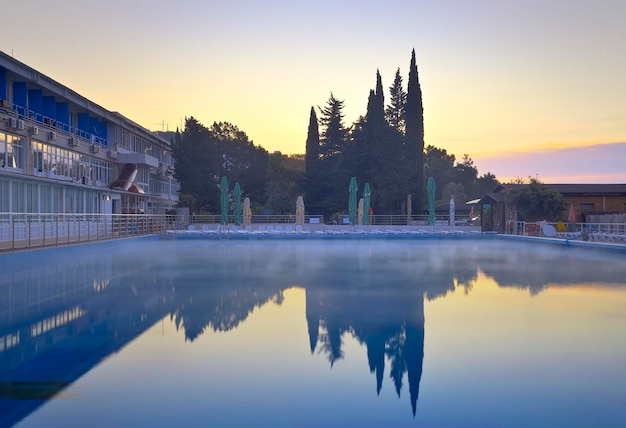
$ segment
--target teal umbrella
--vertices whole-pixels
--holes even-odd
[[[363,198],[363,219],[362,221],[363,225],[369,225],[370,221],[369,211],[370,209],[370,198],[371,196],[370,187],[369,183],[365,183],[364,187]]]
[[[355,177],[351,177],[349,189],[349,218],[352,225],[356,225],[357,215],[357,192],[358,188],[357,183]]]
[[[228,194],[229,190],[228,185],[228,181],[224,175],[221,180],[220,186],[221,196],[220,194],[221,217],[220,221],[222,225],[226,225],[228,222]]]
[[[236,225],[242,225],[242,220],[241,193],[240,184],[237,182],[234,187],[233,194],[234,192],[234,217]]]
[[[428,196],[428,212],[429,210],[428,220],[431,225],[435,223],[435,188],[436,190],[435,182],[433,177],[429,177],[427,186]]]

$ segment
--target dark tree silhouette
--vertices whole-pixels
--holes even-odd
[[[403,86],[402,77],[400,73],[400,68],[398,68],[394,79],[393,85],[389,87],[390,95],[390,103],[385,110],[385,114],[387,121],[391,127],[404,134],[405,129],[406,111],[407,93],[404,91]]]
[[[253,201],[266,201],[269,156],[266,150],[253,144],[244,132],[228,122],[216,122],[208,129],[191,116],[186,121],[186,126],[184,132],[177,134],[176,142],[173,148],[173,155],[176,162],[175,176],[181,186],[181,194],[188,195],[187,200],[196,200],[196,211],[219,212],[219,190],[217,185],[222,176],[227,176],[231,182],[239,182],[245,193]]]
[[[411,59],[409,72],[407,96],[406,111],[406,140],[405,145],[407,162],[411,162],[410,169],[412,173],[408,179],[413,184],[412,189],[413,213],[421,213],[424,208],[423,200],[424,198],[424,176],[423,172],[424,158],[424,124],[422,96],[415,55],[415,51],[413,48]]]

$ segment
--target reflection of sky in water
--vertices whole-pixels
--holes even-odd
[[[436,427],[619,426],[626,414],[626,288],[622,255],[578,249],[485,241],[364,241],[236,241],[160,241],[146,240],[5,256],[0,273],[0,367],[0,424],[22,419],[20,426],[101,426],[417,426]],[[35,382],[66,382],[70,385],[50,400],[16,400],[15,390]]]

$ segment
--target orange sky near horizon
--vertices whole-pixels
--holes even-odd
[[[596,182],[626,182],[626,172],[621,167],[594,156],[611,142],[611,159],[626,155],[626,106],[626,48],[625,3],[620,0],[600,0],[592,3],[579,0],[475,2],[452,0],[436,2],[400,0],[384,3],[350,0],[309,3],[278,1],[151,1],[88,3],[77,0],[65,0],[52,8],[42,0],[12,4],[12,15],[28,17],[28,31],[22,19],[6,20],[0,50],[110,110],[118,112],[151,130],[175,130],[191,115],[207,126],[216,121],[228,121],[241,128],[257,146],[287,154],[304,153],[310,106],[324,106],[331,93],[345,102],[345,126],[349,126],[366,112],[368,92],[375,86],[376,70],[381,72],[386,98],[398,66],[406,86],[411,52],[415,47],[424,104],[425,144],[443,148],[460,159],[467,152],[481,173],[492,172],[498,177],[537,176],[546,182],[580,179]],[[555,158],[546,169],[536,170],[543,158]],[[569,161],[559,162],[565,152]]]

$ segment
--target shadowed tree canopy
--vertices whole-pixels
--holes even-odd
[[[411,58],[407,88],[405,93],[399,67],[396,73],[393,84],[389,87],[390,103],[386,108],[381,74],[377,69],[375,89],[370,90],[366,114],[353,123],[350,129],[346,130],[343,125],[343,101],[337,100],[332,93],[325,107],[320,110],[319,133],[317,117],[312,109],[307,140],[306,171],[307,211],[327,215],[345,212],[347,196],[346,190],[351,176],[355,176],[360,186],[368,181],[372,190],[371,205],[375,213],[397,215],[406,213],[407,195],[412,194],[412,214],[417,215],[423,213],[426,190],[424,176],[433,176],[437,182],[438,200],[447,183],[463,188],[468,197],[477,198],[494,188],[499,183],[491,173],[477,179],[477,171],[470,156],[465,154],[461,162],[457,163],[454,155],[450,155],[444,150],[429,145],[424,153],[424,124],[422,94],[414,49]]]
[[[559,219],[568,208],[567,202],[559,192],[548,188],[537,178],[530,178],[529,183],[509,190],[506,197],[506,203],[515,207],[518,211],[519,215],[523,220],[528,221],[546,220],[551,221]]]
[[[400,69],[398,67],[393,84],[389,89],[390,95],[390,103],[385,110],[385,114],[388,124],[399,132],[404,134],[405,130],[406,111],[407,93],[404,91],[403,86],[402,77],[400,73]]]
[[[228,122],[216,122],[209,128],[202,125],[194,117],[186,118],[185,130],[178,133],[173,148],[173,155],[176,162],[175,177],[181,185],[181,195],[188,195],[187,200],[196,201],[191,210],[212,213],[216,213],[220,210],[218,185],[222,176],[226,176],[230,183],[239,182],[244,195],[254,201],[263,203],[266,198],[266,187],[268,179],[268,165],[269,159],[267,151],[254,145],[243,131]]]
[[[343,146],[347,138],[347,130],[344,125],[344,115],[343,111],[344,105],[344,101],[336,99],[332,93],[326,105],[320,109],[321,115],[320,119],[323,129],[320,140],[320,155],[321,159],[327,159],[339,154],[342,152]]]
[[[408,83],[406,109],[405,154],[408,161],[413,163],[410,167],[409,181],[413,184],[411,188],[413,207],[413,212],[418,213],[422,211],[424,207],[424,176],[423,172],[424,158],[424,124],[422,95],[415,55],[415,50],[413,49],[410,63]]]
[[[320,203],[324,198],[320,184],[322,181],[322,170],[321,166],[319,125],[316,113],[314,107],[311,107],[309,124],[306,143],[305,168],[305,199],[309,212],[317,213],[321,213],[320,208]]]
[[[349,178],[349,167],[346,157],[346,144],[348,140],[348,131],[344,125],[344,101],[336,99],[332,93],[324,108],[319,108],[321,115],[319,119],[322,129],[320,134],[319,159],[315,159],[311,156],[311,160],[317,163],[317,168],[313,171],[308,163],[306,167],[307,173],[307,183],[309,197],[306,203],[310,207],[307,211],[325,215],[327,217],[341,209],[343,198],[347,184],[343,182]]]

